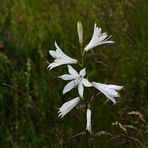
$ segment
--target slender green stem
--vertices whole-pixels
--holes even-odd
[[[81,44],[81,65],[83,68],[84,64],[84,56],[85,50],[84,52],[83,48]]]
[[[88,148],[88,131],[86,129],[86,140],[85,138],[86,142],[86,148]]]
[[[84,67],[84,57],[85,51],[82,45],[82,43],[80,47],[81,49],[81,62],[80,66],[83,67]],[[89,134],[87,130],[86,129],[86,133],[85,142],[86,148],[88,148],[88,134]],[[86,109],[87,111],[88,104],[87,100],[85,103],[86,103]]]
[[[86,130],[86,138],[85,136],[86,140],[85,138],[86,148],[88,148],[88,133],[89,135],[88,130]],[[89,105],[89,104],[86,100],[85,105],[86,103],[86,111],[87,113],[87,109]]]

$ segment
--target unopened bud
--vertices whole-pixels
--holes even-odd
[[[83,27],[81,22],[79,20],[77,23],[77,28],[79,40],[79,42],[82,46],[83,40]]]

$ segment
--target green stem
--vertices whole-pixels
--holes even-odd
[[[86,129],[86,140],[85,138],[86,142],[86,148],[88,148],[88,131]]]
[[[85,138],[86,148],[88,148],[88,138],[89,134],[87,130],[86,131],[86,138],[85,136],[86,140]],[[91,106],[89,104],[86,100],[85,105],[86,103],[86,111],[87,113],[87,108]]]
[[[83,68],[84,64],[84,56],[85,50],[84,52],[83,48],[81,44],[81,65]]]

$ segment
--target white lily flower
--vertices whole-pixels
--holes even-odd
[[[55,58],[54,62],[49,64],[47,68],[50,68],[51,69],[61,65],[68,64],[73,64],[77,63],[77,60],[70,57],[65,54],[60,48],[56,42],[55,43],[56,51],[52,50],[49,50],[49,54],[54,58]]]
[[[123,86],[114,85],[108,84],[110,85],[98,83],[94,82],[92,82],[93,87],[94,87],[100,91],[109,99],[115,104],[116,102],[115,97],[119,97],[119,95],[117,91],[123,88]]]
[[[59,115],[57,116],[62,118],[69,112],[80,102],[80,98],[78,97],[77,97],[73,99],[69,101],[68,101],[62,105],[59,109],[58,113]]]
[[[111,36],[108,36],[107,33],[101,33],[101,31],[102,29],[97,27],[96,23],[95,22],[93,35],[88,45],[86,46],[84,50],[87,51],[99,45],[109,43],[115,43],[112,41],[108,41],[109,38],[110,40]]]
[[[61,76],[59,76],[61,79],[66,80],[73,80],[71,81],[65,86],[63,90],[63,94],[64,94],[77,86],[78,86],[78,92],[81,98],[83,98],[84,86],[86,87],[90,87],[93,85],[85,78],[83,77],[86,75],[86,71],[85,68],[80,71],[79,74],[78,74],[76,70],[71,67],[73,66],[68,65],[68,68],[69,74],[65,74]]]
[[[86,116],[87,120],[86,130],[90,132],[91,133],[92,133],[91,124],[91,111],[92,110],[88,109],[87,110]]]

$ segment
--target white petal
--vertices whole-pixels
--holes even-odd
[[[110,95],[104,93],[105,96],[115,104],[116,104],[116,101],[114,97]]]
[[[49,54],[54,58],[57,58],[56,53],[55,51],[51,50],[49,50]]]
[[[63,117],[69,112],[80,102],[80,98],[78,97],[75,98],[63,104],[59,109],[58,113],[59,115],[57,116],[62,118]]]
[[[102,31],[101,27],[97,27],[97,24],[95,22],[94,27],[93,35],[91,40],[94,40],[96,37],[101,35],[101,31]]]
[[[90,132],[91,133],[92,133],[91,124],[91,111],[92,110],[88,109],[87,110],[86,116],[87,120],[86,130]]]
[[[60,48],[56,42],[55,41],[55,45],[57,49],[56,51],[58,56],[62,58],[63,59],[68,60],[66,61],[71,61],[73,63],[77,63],[77,60],[70,57],[63,52]]]
[[[118,90],[122,88],[121,86],[113,85],[109,85],[93,82],[92,81],[93,86],[100,91],[109,99],[114,103],[116,103],[116,101],[114,97],[119,97],[118,92],[115,90]]]
[[[59,58],[64,60],[68,62],[69,63],[74,63],[72,64],[77,63],[77,60],[70,57],[63,52],[60,48],[56,42],[55,40],[56,54],[56,58]]]
[[[101,34],[98,39],[98,42],[101,42],[105,40],[108,36],[105,32],[104,34]]]
[[[54,62],[49,64],[47,68],[50,68],[51,69],[61,65],[68,64],[76,64],[77,62],[77,60],[75,59],[70,58],[70,57],[65,54],[64,53],[60,48],[56,42],[55,43],[56,51],[50,50],[49,49],[49,54],[53,57],[55,58]]]
[[[61,59],[55,59],[54,62],[49,64],[47,68],[51,68],[50,69],[66,64],[74,64],[70,61],[68,61]]]
[[[55,45],[57,49],[56,50],[57,54],[61,56],[59,57],[65,57],[65,54],[60,48],[56,42],[55,41]],[[67,58],[65,58],[65,59],[66,59]]]
[[[85,46],[85,51],[87,51],[94,47],[95,47],[95,45],[98,39],[101,34],[101,28],[99,28],[95,25],[97,24],[95,22],[94,28],[93,35],[90,41],[86,47]]]
[[[78,86],[78,92],[81,98],[83,98],[84,87],[83,86],[82,82],[80,82]]]
[[[123,88],[123,86],[115,85],[110,85],[112,84],[108,85],[108,87],[116,90],[119,90]]]
[[[77,71],[72,67],[73,66],[68,65],[68,70],[71,75],[77,77],[78,75]]]
[[[63,95],[64,94],[72,89],[78,85],[76,80],[74,80],[70,82],[64,87],[63,91]]]
[[[55,40],[55,45],[56,49],[60,49],[60,48]]]
[[[83,85],[87,87],[91,87],[93,85],[85,78],[83,78],[82,81]]]
[[[55,41],[55,45],[57,49],[56,48],[56,52],[60,59],[61,58],[67,60],[69,60],[70,56],[69,58],[60,48]]]
[[[93,86],[95,87],[100,90],[100,91],[105,92],[113,96],[118,97],[118,94],[116,90],[115,92],[115,90],[108,87],[108,85],[99,83],[92,83],[96,85]]]
[[[93,35],[90,41],[87,46],[86,46],[84,50],[87,51],[99,45],[109,43],[113,43],[113,41],[106,41],[112,36],[107,37],[109,36],[105,33],[101,33],[101,28],[99,28],[95,25],[97,24],[94,25],[94,30]]]
[[[54,63],[50,63],[47,68],[50,68],[50,70],[58,66],[63,65],[61,63],[57,63],[53,62]]]
[[[70,64],[66,62],[68,61],[64,61],[60,59],[61,60],[55,59],[54,62],[49,64],[47,68],[51,68],[50,69],[60,66],[61,65],[68,64]]]
[[[86,68],[85,68],[81,70],[79,74],[80,75],[83,77],[86,75]]]
[[[97,44],[96,45],[96,46],[104,44],[114,43],[114,41],[103,41]]]
[[[63,55],[64,54],[56,42],[55,40],[55,43],[56,51],[59,55]]]
[[[58,77],[64,80],[71,80],[75,79],[75,77],[71,75],[67,74],[65,74]]]
[[[115,98],[114,97],[116,96],[114,96],[110,94],[102,89],[99,89],[105,96],[115,104],[116,102]],[[117,95],[116,98],[117,97],[118,97]]]

